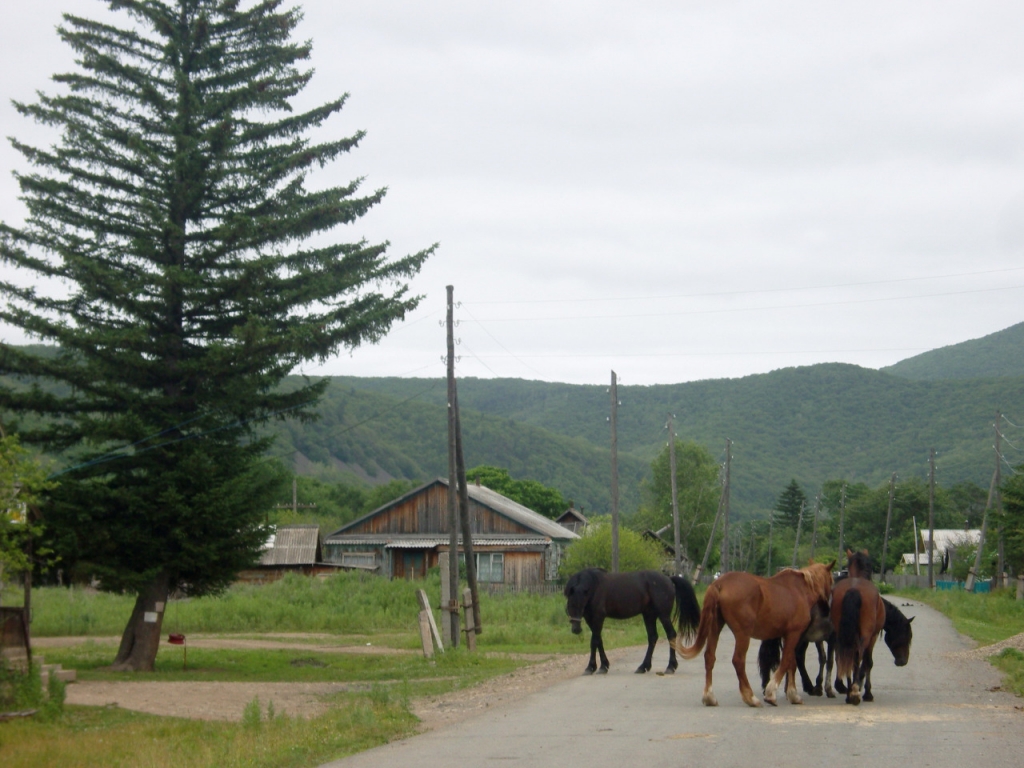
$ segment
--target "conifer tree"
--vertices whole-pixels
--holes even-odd
[[[796,530],[800,517],[801,511],[806,505],[807,500],[804,492],[794,477],[786,488],[781,493],[775,505],[774,509],[780,513],[777,519],[780,525]]]
[[[391,260],[384,244],[338,242],[334,229],[357,220],[384,197],[384,189],[362,194],[359,181],[330,188],[307,187],[307,175],[355,148],[363,134],[313,141],[309,135],[343,107],[345,96],[300,113],[290,105],[310,80],[310,45],[289,39],[302,14],[276,0],[109,0],[112,23],[65,14],[58,34],[77,54],[77,69],[54,77],[59,93],[15,105],[21,114],[61,133],[54,147],[42,148],[11,139],[32,169],[16,175],[28,216],[21,227],[0,223],[0,257],[8,268],[0,282],[0,319],[60,351],[43,357],[6,345],[0,351],[2,373],[60,383],[57,389],[0,388],[0,409],[44,417],[22,420],[21,438],[62,453],[69,466],[44,514],[59,550],[98,577],[104,588],[138,595],[114,665],[127,670],[153,669],[168,593],[209,594],[222,589],[258,554],[267,534],[260,525],[279,488],[280,472],[264,459],[268,443],[259,427],[274,418],[311,418],[325,379],[285,390],[277,386],[298,364],[378,340],[419,301],[406,287],[433,249]]]

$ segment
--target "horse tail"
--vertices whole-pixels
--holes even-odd
[[[840,620],[837,635],[837,670],[842,677],[853,675],[860,644],[860,616],[862,601],[860,593],[855,589],[848,590],[842,600]]]
[[[707,642],[712,625],[719,623],[719,588],[713,583],[706,591],[704,605],[700,613],[700,618],[696,634],[696,638],[693,645],[687,646],[683,645],[678,636],[672,642],[672,646],[682,658],[688,660],[697,656],[702,650]]]
[[[690,642],[696,633],[700,619],[700,606],[694,589],[688,580],[681,576],[676,575],[671,577],[676,592],[675,611],[674,618],[677,624],[678,630],[684,641]]]
[[[765,681],[769,678],[772,672],[778,668],[781,662],[782,648],[782,638],[767,639],[761,642],[758,654],[758,667],[762,680]]]

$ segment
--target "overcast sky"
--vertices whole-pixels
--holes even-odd
[[[410,288],[425,299],[384,341],[305,372],[368,376],[443,376],[445,285],[455,285],[459,375],[604,384],[613,368],[626,386],[739,376],[835,360],[877,368],[927,350],[989,334],[1024,320],[1024,2],[643,2],[423,2],[307,0],[300,37],[313,40],[316,75],[302,98],[305,106],[350,93],[348,107],[327,125],[334,136],[368,131],[360,148],[311,180],[321,186],[365,176],[365,189],[389,188],[384,203],[337,238],[390,240],[395,257],[441,243]],[[49,76],[72,67],[72,56],[54,33],[62,11],[105,17],[101,0],[5,0],[0,35],[0,130],[30,143],[39,130],[12,110],[9,99],[31,100],[36,89],[55,91]],[[9,171],[26,166],[6,143],[0,149],[0,219],[17,225],[25,214]],[[0,329],[4,341],[24,341],[15,331]]]

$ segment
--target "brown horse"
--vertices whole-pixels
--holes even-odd
[[[677,653],[685,659],[692,659],[704,648],[706,680],[702,702],[708,706],[718,706],[712,688],[712,673],[719,636],[724,626],[729,626],[735,637],[735,650],[732,659],[743,701],[754,708],[762,704],[753,694],[745,669],[746,654],[752,638],[761,640],[783,638],[783,655],[778,670],[764,691],[764,701],[775,705],[776,691],[783,678],[787,678],[786,695],[792,704],[802,703],[795,684],[795,647],[811,620],[812,607],[819,603],[828,603],[831,594],[833,562],[829,564],[814,563],[800,570],[786,569],[768,579],[744,572],[728,572],[717,579],[708,587],[694,645],[686,647],[676,638],[671,642]]]
[[[837,650],[836,657],[838,677],[846,681],[847,693],[846,702],[857,706],[861,701],[865,678],[869,678],[873,662],[873,648],[878,637],[885,625],[886,617],[885,604],[875,584],[868,579],[851,576],[838,582],[833,592],[831,616],[837,639]]]

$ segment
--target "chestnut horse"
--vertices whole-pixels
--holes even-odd
[[[871,572],[869,559],[866,550],[859,553],[847,552],[850,577],[839,581],[834,589],[831,610],[831,617],[836,636],[836,662],[838,677],[845,680],[847,691],[846,702],[856,705],[861,702],[865,679],[870,679],[870,672],[873,665],[873,647],[886,622],[886,606],[875,584],[870,580]],[[906,649],[909,655],[909,637]]]
[[[829,564],[814,563],[800,570],[786,569],[767,579],[744,572],[728,572],[714,581],[707,590],[695,641],[692,646],[684,646],[677,638],[671,642],[677,653],[685,659],[692,659],[706,646],[704,655],[706,679],[702,701],[707,706],[718,706],[712,687],[712,675],[719,636],[724,626],[729,626],[735,637],[733,660],[742,699],[750,706],[756,707],[762,704],[754,695],[746,674],[745,661],[751,639],[783,638],[783,655],[778,670],[764,691],[764,701],[775,705],[776,690],[784,677],[787,681],[786,696],[792,704],[802,703],[795,684],[795,647],[811,621],[812,609],[818,603],[828,604],[831,594],[833,562]]]

